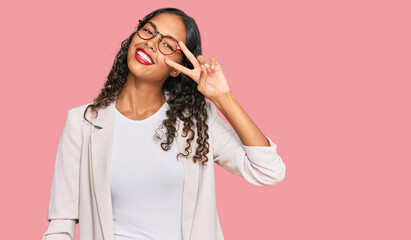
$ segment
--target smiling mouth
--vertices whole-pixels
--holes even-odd
[[[142,51],[143,50],[137,49],[136,52],[135,56],[138,61],[143,64],[148,65],[153,65],[154,63],[149,56]]]

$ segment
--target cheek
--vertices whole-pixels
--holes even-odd
[[[184,66],[187,65],[183,62],[184,60],[184,58],[182,57],[177,57],[172,60],[179,64]]]

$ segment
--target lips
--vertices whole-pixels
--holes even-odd
[[[154,63],[154,62],[152,58],[145,50],[141,48],[137,48],[135,54],[136,59],[141,63],[147,65],[153,65]],[[138,55],[138,51],[140,51],[144,53],[144,54],[148,56],[148,57],[153,63],[150,63],[146,60]]]

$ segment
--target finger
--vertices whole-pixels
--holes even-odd
[[[207,61],[204,56],[200,55],[198,57],[199,62],[206,67],[209,72],[210,70],[210,66],[207,62]]]
[[[211,69],[213,69],[214,71],[216,64],[216,58],[213,56],[211,56],[210,59]]]
[[[195,68],[200,68],[200,65],[196,58],[190,51],[182,41],[180,39],[179,44],[179,45],[181,49],[185,55],[189,60]]]
[[[215,59],[215,65],[216,69],[218,67],[221,71],[222,69],[222,68],[218,61]]]
[[[207,62],[204,56],[200,55],[197,57],[197,58],[201,65],[202,64],[206,64]]]
[[[206,80],[205,80],[207,76],[207,70],[205,66],[203,65],[199,66],[201,67],[201,74],[200,78],[198,82],[198,87],[196,88],[200,89],[198,90],[205,89],[206,85]]]
[[[210,71],[211,73],[211,69],[209,64],[207,63],[204,64],[204,65],[209,73]]]
[[[177,63],[172,60],[168,59],[165,59],[165,63],[177,70],[187,75],[188,76],[190,76],[192,74],[191,69],[189,69]]]

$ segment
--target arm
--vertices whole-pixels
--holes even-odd
[[[43,240],[55,240],[53,239],[64,240],[69,239],[74,240],[75,234],[75,228],[78,221],[79,189],[79,181],[80,159],[82,140],[80,125],[81,121],[76,121],[71,110],[69,110],[67,114],[67,119],[60,138],[57,151],[53,175],[51,186],[51,190],[49,203],[47,219],[49,223],[47,231],[43,235]]]
[[[210,111],[211,118],[209,128],[211,131],[211,138],[214,161],[227,170],[237,175],[241,176],[251,183],[259,186],[272,185],[282,181],[285,175],[285,166],[280,157],[276,152],[276,145],[267,137],[263,135],[237,102],[232,94],[225,76],[220,65],[214,56],[210,57],[211,68],[204,57],[200,55],[196,58],[181,40],[178,43],[184,53],[193,65],[195,69],[189,69],[171,60],[165,61],[168,65],[192,78],[198,84],[197,88],[204,96],[212,101],[208,106]],[[220,119],[215,108],[215,104],[221,110],[235,130],[231,129],[224,121]]]
[[[245,112],[239,114],[237,120],[233,115],[227,114],[227,118],[232,119],[233,124],[238,129],[238,133],[233,129],[217,115],[217,111],[214,104],[210,102],[211,119],[211,132],[214,161],[220,166],[232,173],[243,178],[252,184],[259,186],[267,186],[276,184],[282,181],[285,177],[285,165],[276,151],[277,146],[266,136],[262,134],[251,120],[247,117]],[[227,110],[226,112],[237,114],[240,106],[233,106],[231,110]],[[264,146],[245,146],[244,142],[250,145],[254,145],[259,144]],[[264,145],[267,140],[269,146]]]
[[[268,140],[244,110],[241,106],[232,92],[231,91],[216,99],[218,100],[213,101],[220,111],[226,118],[234,129],[244,145],[249,146],[270,146],[270,142]]]

